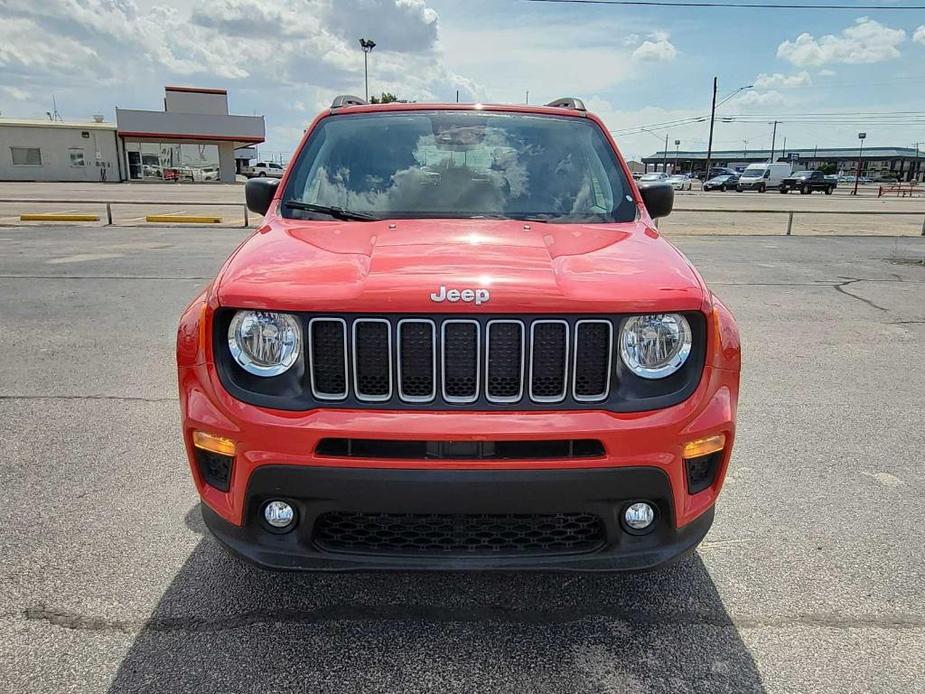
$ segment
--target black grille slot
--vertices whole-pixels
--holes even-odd
[[[603,547],[605,536],[602,521],[595,514],[575,512],[540,514],[434,514],[338,512],[321,513],[314,526],[314,544],[323,551],[375,554],[458,555],[479,555],[564,554],[589,552]]]
[[[207,484],[221,491],[225,492],[229,491],[234,458],[232,457],[198,448],[194,449],[195,458],[201,474]]]
[[[574,394],[577,399],[597,400],[606,398],[609,390],[611,358],[612,349],[611,342],[611,323],[603,321],[580,321],[576,327],[574,366]]]
[[[383,320],[359,320],[354,323],[355,342],[354,347],[356,390],[357,397],[369,400],[385,400],[391,396],[391,357],[390,324]]]
[[[473,402],[478,395],[479,367],[479,325],[474,321],[446,321],[443,328],[443,380],[444,398],[449,402]]]
[[[688,490],[688,494],[694,494],[710,487],[713,483],[717,471],[722,459],[722,450],[717,452],[695,458],[684,460],[686,471]]]
[[[500,402],[514,402],[520,399],[522,395],[523,363],[524,358],[523,351],[524,344],[523,333],[523,325],[517,322],[492,321],[488,326],[487,348],[486,389],[488,399]]]
[[[554,402],[564,398],[566,389],[566,374],[568,343],[568,327],[566,323],[558,321],[537,321],[532,325],[531,354],[531,373],[530,392],[532,400]]]
[[[432,459],[471,460],[520,460],[586,458],[604,456],[604,448],[600,440],[588,439],[565,440],[499,441],[457,441],[325,438],[319,441],[315,451],[318,456],[357,458],[425,460]]]
[[[405,320],[399,323],[399,390],[401,398],[408,401],[430,401],[435,395],[434,373],[435,357],[435,346],[434,325],[431,321]]]
[[[314,319],[310,326],[310,341],[312,373],[312,384],[315,396],[323,399],[347,397],[346,348],[346,325],[344,321],[336,319]]]

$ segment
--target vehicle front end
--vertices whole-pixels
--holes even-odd
[[[266,212],[265,224],[233,254],[212,284],[185,312],[178,332],[178,366],[184,440],[207,526],[229,549],[267,568],[313,570],[464,569],[613,571],[657,567],[694,549],[710,527],[734,440],[741,349],[734,320],[685,258],[650,223],[663,192],[639,192],[599,120],[577,109],[404,105],[388,108],[354,107],[323,115],[313,125],[283,183],[255,180],[248,190],[249,202]],[[592,171],[568,170],[566,154],[584,145],[597,159]],[[359,169],[359,152],[366,163],[399,158],[411,166]],[[327,172],[351,168],[349,195]],[[374,193],[396,185],[410,186],[387,200]],[[566,207],[548,201],[553,182]],[[391,141],[381,137],[380,126],[391,128]]]

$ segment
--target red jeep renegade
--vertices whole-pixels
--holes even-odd
[[[733,445],[741,353],[735,321],[684,256],[654,228],[653,219],[670,213],[674,192],[664,183],[638,189],[607,130],[576,98],[543,106],[411,104],[370,105],[354,97],[339,97],[309,128],[283,179],[253,179],[246,184],[247,205],[265,221],[229,258],[208,288],[187,309],[178,328],[178,363],[184,439],[207,527],[227,547],[262,566],[279,569],[521,569],[607,571],[654,567],[693,549],[708,532]]]

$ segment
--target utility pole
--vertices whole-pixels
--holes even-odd
[[[771,150],[770,152],[769,163],[773,163],[774,159],[775,146],[776,140],[776,134],[777,126],[781,121],[776,120],[771,123],[773,125]]]
[[[860,142],[858,163],[857,168],[855,182],[852,194],[856,196],[858,193],[858,188],[859,180],[862,164],[862,159],[864,139],[866,138],[866,132],[860,132],[858,135]]]
[[[704,181],[708,180],[712,161],[712,147],[714,128],[716,106],[717,88],[717,78],[715,75],[713,81],[712,101],[707,156],[706,167],[704,175]]]
[[[359,42],[364,53],[364,73],[365,95],[366,101],[369,101],[368,76],[368,54],[375,48],[376,44],[372,39],[360,38]]]
[[[529,90],[526,90],[525,95],[525,104],[529,105]]]
[[[744,146],[743,155],[743,159],[747,159],[747,153],[748,139],[744,139],[746,140],[743,140]]]
[[[665,137],[665,142],[663,152],[663,172],[667,174],[667,158],[668,136],[667,131]]]
[[[782,154],[785,159],[787,157],[786,144],[786,140],[788,139],[784,135],[783,142]]]
[[[676,147],[676,153],[674,165],[674,169],[678,169],[678,153],[679,149],[680,141],[679,139],[675,139],[674,143]]]

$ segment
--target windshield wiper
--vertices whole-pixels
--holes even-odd
[[[340,207],[310,203],[296,200],[288,200],[283,203],[284,208],[291,209],[301,210],[326,214],[336,219],[345,220],[370,221],[380,221],[379,217],[359,212],[351,211]]]

